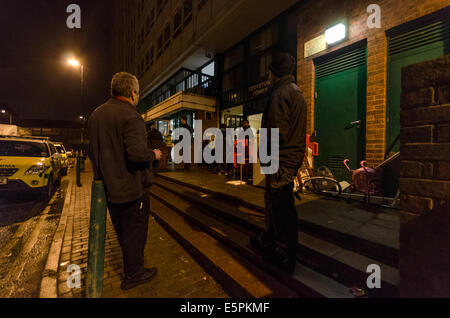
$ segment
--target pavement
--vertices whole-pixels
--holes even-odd
[[[319,196],[312,194],[301,194],[301,200],[296,199],[296,205],[299,218],[326,228],[348,234],[395,249],[399,249],[399,211],[374,205],[367,206],[363,203],[355,201],[349,204],[342,198],[334,198]],[[161,171],[157,174],[165,177],[215,193],[225,194],[230,197],[239,199],[260,210],[264,210],[264,189],[249,185],[242,185],[238,186],[227,184],[224,176],[216,174],[206,169],[193,166],[190,172],[184,172],[179,170]]]
[[[128,291],[121,291],[120,286],[123,273],[122,252],[110,219],[108,214],[107,221],[103,291],[102,297],[107,298],[227,298],[228,296],[212,277],[208,275],[176,241],[150,216],[149,231],[145,252],[145,267],[158,267],[158,275],[150,282]],[[92,179],[92,166],[87,160],[85,172],[81,177],[82,188],[76,185],[76,176],[74,171],[68,176],[69,182],[61,218],[52,243],[41,282],[40,298],[84,298],[88,256],[89,225]],[[73,277],[73,272],[68,272],[70,265],[78,265],[81,271],[80,288],[68,288],[68,279]]]

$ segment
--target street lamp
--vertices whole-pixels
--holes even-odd
[[[66,62],[68,62],[68,64],[74,67],[79,67],[80,65],[80,64],[77,60],[73,59],[70,59]]]
[[[67,61],[68,65],[69,65],[75,68],[80,68],[81,78],[81,104],[83,104],[83,98],[84,80],[84,65],[82,64],[77,60],[72,58]],[[84,110],[83,105],[80,106],[82,106],[82,110]]]
[[[74,58],[70,58],[72,59],[67,60],[68,65],[69,65],[75,68],[80,68],[81,80],[81,109],[84,113],[83,100],[84,78],[84,65],[80,63],[81,62]],[[81,144],[83,148],[84,140],[84,123],[83,125],[81,137]],[[84,122],[85,119],[84,116],[80,116],[80,118],[78,118]]]

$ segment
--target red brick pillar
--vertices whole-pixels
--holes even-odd
[[[400,278],[399,289],[401,297],[450,297],[450,105],[450,54],[439,59],[410,66],[403,69],[402,80],[401,131],[401,165],[400,178],[401,200],[400,251]]]

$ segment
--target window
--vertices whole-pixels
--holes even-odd
[[[157,3],[157,8],[158,14],[159,16],[163,8],[163,0],[158,0]]]
[[[200,0],[198,4],[198,11],[200,11],[204,6],[207,2],[209,0]]]
[[[154,46],[152,46],[150,50],[150,66],[152,66],[154,62]]]
[[[51,155],[55,155],[53,154],[57,153],[57,151],[54,145],[53,144],[49,144],[50,149],[51,153]]]
[[[63,146],[59,145],[55,145],[56,149],[59,154],[66,154],[65,150],[64,150]]]
[[[215,76],[215,62],[213,61],[201,69],[201,73],[206,74],[211,76]]]
[[[176,39],[181,32],[182,16],[182,12],[181,8],[179,9],[178,9],[174,17],[173,26],[174,34],[173,38]]]
[[[250,84],[255,84],[265,80],[268,71],[268,67],[269,67],[272,61],[272,55],[269,51],[269,53],[263,54],[252,59],[249,64],[249,78]]]
[[[163,45],[162,35],[160,35],[157,40],[157,57],[159,58],[162,54],[162,43]]]
[[[224,70],[226,71],[239,64],[243,61],[244,55],[244,45],[240,45],[228,53],[226,54],[224,62]]]
[[[254,55],[265,50],[270,47],[278,41],[278,27],[275,23],[259,32],[250,39],[250,55]]]
[[[157,4],[158,15],[162,14],[161,13],[164,9],[168,3],[168,0],[158,0],[157,3]]]
[[[147,72],[150,66],[150,51],[147,51],[145,59],[145,66]]]
[[[146,36],[148,36],[150,31],[150,16],[147,16],[146,21]]]
[[[233,89],[240,88],[243,84],[243,69],[242,67],[238,67],[228,72],[224,75],[223,82],[223,91],[225,92]]]
[[[0,143],[0,156],[23,157],[48,157],[49,155],[47,147],[44,143],[15,141],[3,140]]]
[[[168,24],[165,29],[164,32],[164,50],[165,50],[169,47],[171,40],[171,33],[170,24]]]
[[[155,21],[155,11],[154,7],[151,11],[150,16],[150,29],[152,29],[154,25]]]
[[[192,18],[192,0],[184,0],[184,5],[183,12],[184,10],[183,18],[184,22],[183,23],[183,27],[185,27],[191,22]]]

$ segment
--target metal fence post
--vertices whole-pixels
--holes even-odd
[[[77,186],[80,187],[82,186],[81,181],[81,162],[80,157],[81,156],[77,155],[76,160],[76,176]]]
[[[105,191],[103,181],[94,181],[92,185],[90,220],[88,262],[86,282],[86,298],[100,298],[102,294],[104,267],[105,248],[106,226],[106,222],[107,204]]]

